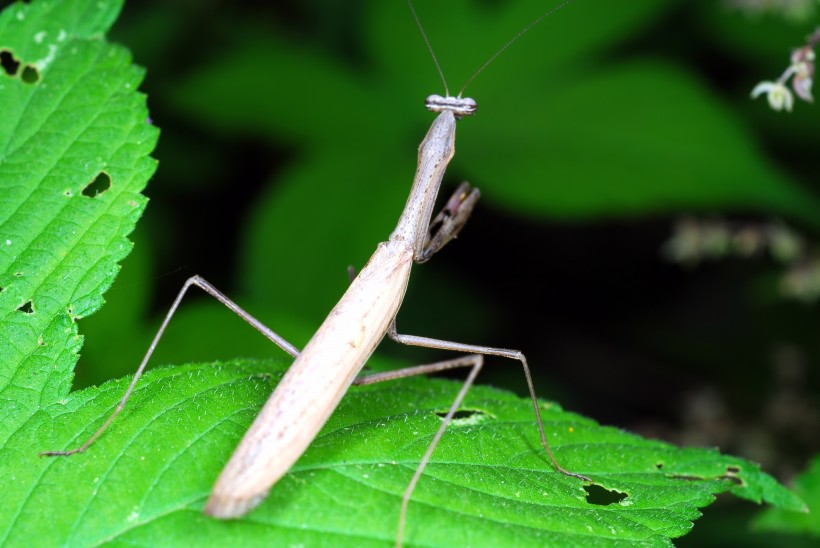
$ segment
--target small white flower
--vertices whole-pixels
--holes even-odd
[[[785,108],[786,111],[791,112],[794,100],[793,96],[790,90],[781,82],[762,81],[752,90],[751,95],[753,99],[765,93],[767,97],[770,107],[775,110],[779,111]]]
[[[805,71],[797,71],[792,81],[792,86],[797,96],[807,102],[813,102],[812,91],[813,80],[809,72]]]

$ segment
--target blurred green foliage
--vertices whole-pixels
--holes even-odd
[[[798,477],[795,483],[795,491],[803,497],[812,512],[806,513],[783,512],[777,509],[769,509],[763,512],[755,522],[755,528],[764,531],[780,531],[810,534],[816,539],[820,539],[820,522],[817,518],[817,514],[820,510],[820,457],[815,457],[805,472]]]
[[[778,76],[818,18],[798,22],[772,13],[754,16],[720,2],[579,0],[544,21],[485,71],[468,91],[480,104],[477,116],[459,124],[456,156],[447,180],[451,189],[464,177],[483,190],[483,199],[461,238],[415,274],[398,326],[405,332],[523,349],[536,366],[540,393],[598,420],[681,443],[712,446],[757,460],[786,480],[818,452],[820,421],[816,308],[782,300],[777,291],[778,266],[767,259],[728,260],[689,271],[662,261],[659,251],[677,215],[706,215],[738,221],[780,219],[815,242],[820,214],[815,146],[820,130],[817,108],[801,103],[791,115],[775,113],[747,96],[756,82]],[[392,228],[412,179],[416,148],[432,117],[420,105],[425,96],[442,88],[404,2],[377,0],[340,3],[313,1],[275,3],[163,1],[128,4],[114,34],[150,72],[145,84],[153,116],[164,131],[157,154],[162,166],[147,192],[153,198],[119,281],[108,294],[109,305],[81,325],[88,341],[77,374],[82,385],[132,372],[172,297],[187,275],[201,273],[298,346],[303,344],[347,285],[346,266],[360,266]],[[544,2],[419,2],[417,8],[450,83],[456,89],[488,56],[544,9]],[[216,304],[203,299],[185,305],[158,352],[157,364],[276,354],[267,342]],[[497,364],[483,375],[485,382],[521,389],[519,369]],[[384,351],[413,363],[440,355],[399,349],[386,343]],[[696,530],[690,542],[709,544]]]

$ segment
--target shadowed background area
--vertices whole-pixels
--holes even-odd
[[[716,260],[669,260],[668,245],[680,217],[753,230],[779,222],[802,237],[811,258],[820,223],[815,146],[820,132],[817,108],[800,102],[791,114],[771,112],[763,98],[753,102],[748,94],[758,81],[776,78],[787,66],[790,49],[801,45],[820,15],[754,11],[747,3],[636,0],[615,5],[579,0],[543,21],[477,79],[467,93],[479,102],[478,114],[458,125],[457,152],[441,193],[448,195],[463,178],[482,189],[483,197],[460,238],[415,272],[398,322],[401,332],[523,350],[533,366],[539,394],[598,421],[678,443],[712,447],[755,460],[786,481],[818,451],[820,422],[816,299],[810,290],[793,297],[782,290],[787,267],[771,258],[764,246],[741,257],[725,248]],[[163,130],[156,155],[161,165],[146,194],[152,198],[120,277],[107,295],[108,305],[80,325],[86,341],[75,384],[83,386],[132,373],[175,293],[189,275],[201,274],[299,347],[303,345],[348,284],[346,266],[361,267],[398,218],[415,168],[415,151],[433,117],[423,109],[423,97],[444,90],[404,1],[268,2],[167,1],[128,3],[110,38],[130,47],[138,64],[150,68],[144,86],[154,122]],[[454,92],[485,59],[552,4],[541,2],[418,1],[417,9]],[[155,364],[263,356],[279,351],[206,296],[191,296],[158,349]],[[726,545],[720,530],[745,524],[754,507],[727,504],[721,512],[713,508],[693,535],[677,542]],[[525,393],[523,377],[517,364],[491,359],[480,381]],[[440,359],[442,354],[385,343],[377,353],[407,365]]]

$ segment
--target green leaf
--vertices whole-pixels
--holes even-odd
[[[156,370],[146,375],[115,425],[86,453],[63,459],[40,459],[36,453],[44,448],[66,448],[78,445],[102,423],[125,390],[127,378],[72,394],[63,405],[47,408],[24,425],[4,459],[4,467],[15,472],[15,480],[6,487],[5,504],[16,510],[6,540],[18,545],[35,534],[47,544],[89,545],[109,541],[125,544],[147,544],[158,538],[199,543],[336,543],[342,546],[381,545],[393,542],[402,493],[458,388],[458,383],[417,378],[352,389],[313,444],[257,511],[240,521],[221,522],[201,516],[201,509],[218,472],[288,364],[280,361],[188,365]],[[545,426],[556,457],[568,468],[590,476],[600,487],[616,491],[619,501],[591,503],[581,481],[555,473],[540,446],[530,402],[504,391],[475,386],[461,410],[468,417],[457,419],[445,435],[416,491],[408,515],[407,544],[495,546],[596,543],[600,545],[640,544],[669,545],[669,539],[685,534],[702,507],[712,502],[715,494],[727,491],[757,502],[765,501],[789,509],[802,508],[800,501],[749,462],[702,449],[683,449],[638,437],[561,410],[556,404],[541,402]],[[41,531],[43,514],[55,516],[47,531]]]
[[[49,409],[68,397],[82,339],[75,321],[96,311],[104,303],[102,295],[115,278],[119,261],[132,249],[127,237],[147,202],[140,192],[157,165],[149,156],[159,134],[149,121],[144,97],[136,92],[144,71],[132,65],[127,50],[107,43],[102,36],[120,11],[121,1],[92,1],[15,3],[0,13],[0,50],[4,59],[0,80],[0,350],[0,465],[6,478],[21,478],[32,472],[16,469],[13,457],[29,435],[43,439],[28,428],[49,416]],[[20,510],[19,501],[2,500],[0,539],[7,538]],[[36,489],[36,481],[21,483],[22,489]]]
[[[756,530],[801,534],[806,534],[820,539],[820,520],[817,519],[820,512],[820,456],[816,456],[810,463],[807,469],[796,479],[794,492],[806,502],[808,509],[807,513],[786,512],[777,508],[767,509],[753,522]]]

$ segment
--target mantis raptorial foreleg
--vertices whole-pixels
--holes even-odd
[[[462,182],[439,213],[430,223],[422,251],[414,259],[416,263],[425,263],[437,252],[453,239],[456,238],[468,219],[474,207],[480,196],[479,190],[470,186],[468,182]]]

